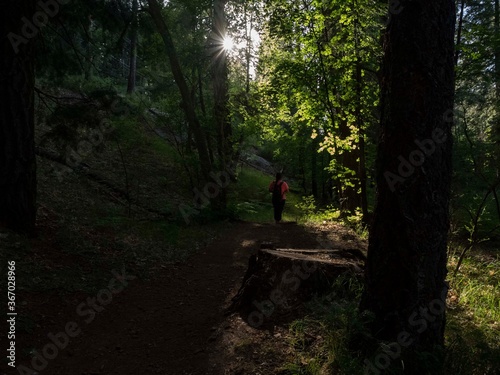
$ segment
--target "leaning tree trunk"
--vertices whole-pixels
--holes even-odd
[[[453,0],[414,0],[402,2],[402,12],[392,18],[387,28],[384,46],[385,52],[382,75],[382,112],[377,167],[377,202],[369,242],[365,289],[361,304],[361,310],[371,310],[374,314],[372,332],[377,339],[390,341],[404,348],[406,344],[419,351],[433,352],[435,346],[442,346],[444,341],[446,284],[447,236],[449,221],[452,139],[451,132],[454,88],[454,30],[455,16]],[[418,373],[417,365],[411,361],[414,350],[408,350],[410,362],[405,361],[406,373]]]
[[[24,232],[32,233],[35,227],[36,207],[36,163],[34,141],[34,67],[33,40],[26,39],[21,43],[19,38],[24,38],[21,33],[22,17],[31,17],[35,12],[35,1],[7,1],[0,16],[0,28],[3,39],[1,46],[0,75],[0,224]]]
[[[189,126],[193,134],[200,161],[202,174],[206,182],[210,179],[211,166],[209,152],[206,139],[198,117],[195,110],[195,106],[192,100],[191,93],[189,89],[180,64],[175,46],[174,46],[171,34],[161,14],[161,7],[157,0],[148,0],[150,14],[163,40],[174,78],[182,98],[182,106]]]

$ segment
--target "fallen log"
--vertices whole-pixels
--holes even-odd
[[[240,289],[232,301],[227,313],[238,312],[247,323],[256,328],[260,328],[290,320],[304,303],[310,300],[315,296],[330,293],[332,285],[338,277],[347,273],[360,278],[363,273],[365,257],[359,249],[275,249],[270,243],[264,243],[258,253],[250,257],[249,264]]]

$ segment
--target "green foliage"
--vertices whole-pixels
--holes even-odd
[[[370,129],[376,123],[378,84],[375,74],[381,53],[378,43],[380,29],[381,9],[379,2],[368,0],[352,4],[336,1],[328,3],[279,0],[266,4],[269,20],[263,33],[257,84],[260,112],[255,115],[261,128],[265,144],[272,144],[275,150],[273,160],[285,168],[287,173],[301,178],[304,195],[313,194],[325,202],[331,199],[325,192],[335,186],[341,194],[346,189],[356,187],[359,182],[358,170],[360,133],[372,135]],[[366,137],[367,148],[372,150],[370,139]]]
[[[445,338],[446,343],[444,374],[472,375],[494,374],[500,364],[500,340],[498,334],[500,318],[500,259],[494,259],[486,254],[466,258],[460,273],[449,281],[451,287],[447,302],[448,308]],[[370,335],[366,330],[366,325],[373,317],[369,315],[362,316],[357,309],[362,290],[362,285],[359,280],[346,274],[336,281],[330,294],[313,300],[309,305],[310,313],[306,318],[291,323],[290,327],[289,350],[293,351],[296,361],[286,364],[283,368],[290,374],[362,374],[364,370],[363,360],[358,353],[352,351],[352,343],[371,342]],[[424,353],[416,353],[422,366],[436,370],[436,358]],[[449,266],[453,270],[457,260],[457,256],[451,254]],[[397,362],[391,373],[400,373]]]
[[[254,169],[246,167],[242,167],[239,171],[238,175],[238,179],[236,183],[230,186],[229,195],[229,205],[240,219],[251,221],[262,222],[271,222],[273,217],[271,199],[268,187],[272,179],[272,176],[267,175]]]
[[[237,181],[229,186],[229,207],[235,216],[243,220],[265,223],[269,223],[274,222],[273,215],[273,209],[271,201],[271,194],[268,189],[270,183],[274,177],[249,167],[242,166],[239,171]],[[295,221],[303,215],[303,211],[295,206],[301,198],[297,193],[290,191],[287,195],[287,200],[283,215],[283,221]],[[292,189],[293,191],[293,182],[288,182]]]
[[[312,221],[319,222],[330,221],[334,221],[339,220],[341,216],[341,212],[337,206],[333,205],[328,205],[325,209],[321,209],[312,219]]]
[[[465,0],[459,3],[458,12],[463,3],[464,8],[457,65],[455,102],[456,106],[455,116],[456,122],[455,128],[454,165],[455,169],[452,204],[454,211],[453,219],[454,229],[458,235],[472,237],[472,231],[476,241],[499,233],[500,223],[499,203],[491,193],[482,207],[482,200],[494,186],[498,191],[498,173],[500,162],[500,114],[499,110],[500,96],[500,68],[497,51],[500,45],[500,28],[498,15],[493,3],[474,0]],[[475,223],[477,216],[479,221]]]
[[[315,213],[317,209],[314,196],[310,195],[312,196],[303,196],[301,202],[295,205],[299,210],[303,211],[306,217],[310,217],[311,216]]]
[[[489,256],[484,259],[477,255],[465,259],[457,275],[451,279],[451,287],[455,292],[455,296],[461,304],[466,305],[472,312],[474,318],[479,324],[492,327],[498,326],[500,319],[500,258],[493,259]],[[450,257],[450,267],[455,266],[458,260],[458,254],[452,254]]]
[[[233,133],[229,140],[237,152],[256,144],[262,154],[295,180],[285,208],[285,220],[328,221],[341,219],[364,236],[368,236],[358,211],[343,217],[329,194],[349,188],[357,189],[361,138],[366,141],[366,155],[369,177],[374,166],[379,87],[377,74],[382,50],[379,41],[382,28],[383,2],[374,0],[342,1],[321,1],[276,0],[269,2],[230,2],[233,30],[245,30],[246,34],[238,36],[245,46],[229,61],[230,117]],[[187,180],[196,185],[200,161],[191,144],[192,136],[187,127],[179,93],[166,58],[163,43],[146,11],[139,14],[138,93],[124,100],[130,57],[128,31],[130,20],[130,2],[75,0],[72,6],[61,7],[61,14],[42,32],[43,42],[37,44],[37,87],[61,90],[59,95],[88,100],[85,104],[40,103],[46,106],[39,120],[51,129],[43,134],[63,150],[68,145],[77,146],[83,135],[104,117],[109,118],[115,130],[107,146],[140,158],[145,170],[152,160],[176,166],[175,179],[184,194],[189,195]],[[457,123],[454,130],[453,232],[477,244],[484,239],[494,238],[500,219],[493,193],[481,208],[484,196],[499,177],[499,77],[497,55],[500,41],[493,2],[467,0],[457,72]],[[450,311],[447,332],[447,370],[454,374],[486,374],[498,368],[498,327],[500,306],[499,259],[481,260],[466,258],[458,275],[450,281],[458,301]],[[365,335],[363,325],[370,317],[360,316],[357,307],[360,287],[356,279],[341,279],[333,288],[335,295],[314,301],[311,316],[291,325],[292,348],[297,351],[298,360],[283,367],[285,372],[293,374],[312,374],[328,371],[340,374],[356,374],[362,371],[358,358],[347,350],[351,339]],[[181,66],[189,86],[203,131],[216,159],[217,129],[214,125],[213,60],[207,57],[206,46],[211,29],[212,2],[173,0],[165,3],[163,15],[171,30]],[[200,227],[183,227],[174,222],[138,223],[119,209],[104,206],[88,217],[99,230],[112,229],[152,241],[141,247],[123,240],[118,246],[111,239],[103,248],[113,248],[121,258],[145,269],[147,264],[186,257],[192,247],[189,240],[198,239]],[[244,166],[238,173],[238,181],[230,186],[227,212],[204,209],[197,217],[198,223],[207,223],[225,217],[272,223],[272,206],[267,188],[272,177]],[[66,278],[68,289],[90,288],[100,283],[71,279],[68,270],[49,274],[38,264],[21,277],[29,287],[48,288]],[[83,259],[98,252],[85,236],[61,233],[57,240]],[[250,19],[260,31],[262,40],[259,52],[248,34]],[[115,98],[127,106],[127,117],[109,108]],[[13,243],[7,253],[17,258],[29,254],[28,247],[19,250]],[[157,179],[161,187],[168,191],[173,173]],[[175,208],[160,199],[161,210],[174,214]],[[41,279],[30,281],[28,273],[46,275]],[[310,337],[321,336],[318,346],[311,345]],[[255,73],[249,76],[255,65],[255,54],[260,59]],[[166,137],[150,136],[158,130]],[[71,272],[82,274],[78,267]],[[453,254],[451,266],[457,261]],[[244,14],[237,13],[244,6]]]
[[[289,363],[285,364],[279,374],[288,375],[313,375],[320,374],[321,368],[321,360],[316,358],[310,358],[307,363]]]
[[[104,90],[108,90],[114,92],[114,96],[118,94],[116,89],[117,85],[115,81],[110,77],[102,77],[94,76],[89,79],[85,79],[85,78],[79,75],[66,75],[61,81],[60,85],[64,88],[70,90],[74,92],[85,94],[89,94],[93,92],[98,92]],[[44,80],[48,84],[50,83]]]
[[[345,224],[354,229],[355,232],[363,239],[368,239],[369,232],[368,227],[363,221],[363,216],[362,212],[358,209],[353,214],[343,217],[343,220]]]
[[[361,281],[352,275],[345,275],[338,278],[332,286],[328,294],[314,299],[309,305],[310,315],[303,319],[292,322],[289,329],[290,333],[289,344],[296,358],[295,362],[286,364],[283,368],[291,374],[322,374],[326,373],[345,374],[360,374],[364,371],[359,359],[348,350],[352,341],[368,335],[365,327],[367,322],[372,318],[368,315],[358,314],[357,302],[361,296],[362,286]]]

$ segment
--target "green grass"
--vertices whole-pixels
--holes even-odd
[[[465,258],[457,275],[450,280],[452,289],[456,291],[459,302],[470,310],[477,321],[485,325],[496,325],[500,329],[500,259],[497,255],[496,259],[482,259],[472,256]],[[452,255],[450,258],[450,273],[454,270],[458,260],[458,256]]]
[[[364,324],[371,316],[359,314],[357,306],[362,289],[360,280],[350,275],[345,275],[338,278],[328,295],[317,297],[308,304],[310,314],[304,318],[290,323],[289,330],[288,342],[295,361],[284,364],[283,369],[285,374],[309,374],[313,375],[320,374],[363,374],[362,364],[349,350],[350,342],[357,336],[366,334]]]
[[[333,204],[331,204],[325,207],[318,207],[313,195],[309,196],[295,197],[295,204],[297,221],[303,224],[319,224],[329,222],[341,222],[355,231],[361,239],[368,239],[368,228],[362,221],[362,214],[359,210],[354,214],[346,216],[341,213],[340,209]]]
[[[498,255],[496,258],[476,252],[465,258],[457,275],[450,277],[450,305],[447,316],[446,343],[447,345],[446,374],[471,375],[495,374],[500,366],[500,262]],[[450,274],[455,268],[458,259],[456,254],[451,254],[449,264]]]
[[[262,223],[270,223],[274,221],[273,216],[273,209],[271,201],[271,195],[268,190],[270,184],[274,177],[249,167],[243,166],[238,173],[238,182],[230,186],[229,201],[229,206],[236,216],[243,220]],[[300,195],[293,191],[294,187],[290,185],[291,191],[287,194],[287,198],[283,216],[283,221],[296,221],[302,215],[302,211],[295,206],[300,200]]]
[[[320,374],[321,368],[322,368],[321,359],[315,358],[307,359],[307,362],[304,362],[299,359],[294,363],[288,363],[284,365],[280,371],[280,374],[285,375],[313,375]]]
[[[451,288],[448,301],[447,322],[445,337],[446,342],[444,375],[495,375],[500,367],[500,259],[489,256],[470,256],[466,258],[458,275],[449,279]],[[363,337],[370,338],[363,325],[371,319],[369,315],[361,316],[357,308],[361,293],[361,283],[353,278],[345,277],[332,287],[331,295],[316,299],[309,305],[310,315],[300,320],[292,322],[289,328],[288,346],[293,355],[294,360],[287,363],[282,367],[283,374],[327,374],[344,375],[363,374],[364,368],[362,360],[357,354],[349,350],[350,343]],[[422,363],[431,368],[436,368],[432,358],[423,356]],[[457,260],[456,255],[450,256],[449,268],[454,270]],[[401,370],[394,369],[395,373]]]

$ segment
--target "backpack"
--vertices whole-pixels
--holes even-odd
[[[282,180],[279,184],[276,181],[272,194],[272,202],[273,204],[277,204],[281,202],[282,198],[282,194],[281,189],[283,182]]]

